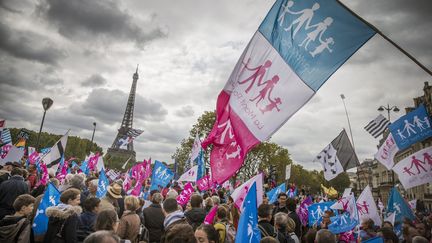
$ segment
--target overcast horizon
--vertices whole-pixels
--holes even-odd
[[[203,112],[215,109],[217,96],[223,87],[241,54],[274,2],[245,0],[235,1],[194,1],[190,0],[172,1],[118,1],[86,0],[76,1],[54,0],[22,1],[0,0],[0,53],[1,93],[0,118],[6,119],[6,127],[27,128],[38,132],[43,113],[41,99],[50,96],[55,102],[46,115],[43,131],[62,135],[71,128],[71,135],[90,139],[93,131],[93,122],[97,123],[94,141],[106,150],[112,143],[121,124],[132,82],[132,75],[139,64],[134,116],[134,128],[143,129],[144,133],[133,142],[138,160],[150,158],[172,163],[171,157],[183,138],[188,137],[189,131]],[[423,95],[424,82],[432,83],[431,76],[379,35],[375,35],[332,75],[312,99],[289,120],[270,140],[288,149],[292,160],[308,169],[321,169],[321,164],[311,162],[316,155],[336,137],[343,127],[349,132],[347,120],[340,94],[344,94],[353,133],[355,148],[360,161],[374,157],[378,141],[362,128],[380,113],[377,109],[382,105],[398,106],[401,111],[390,115],[392,121],[405,114],[404,108],[414,106],[413,98]],[[428,68],[432,70],[432,2],[427,0],[404,1],[398,0],[341,0],[345,5],[383,32]]]

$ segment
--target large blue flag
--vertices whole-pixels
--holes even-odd
[[[309,206],[308,207],[308,223],[311,228],[314,224],[319,224],[321,221],[325,211],[330,210],[332,210],[336,216],[338,214],[337,210],[335,210],[331,209],[331,206],[336,202],[331,201],[330,202],[316,203]]]
[[[88,161],[82,161],[80,168],[83,173],[87,175],[88,175],[89,171],[88,166]]]
[[[60,193],[55,186],[51,183],[49,183],[41,201],[36,212],[33,225],[32,226],[34,233],[34,235],[40,235],[44,234],[47,230],[48,224],[48,220],[49,220],[45,213],[45,211],[48,207],[55,206],[59,203],[60,195]]]
[[[404,218],[407,218],[414,221],[415,217],[413,213],[413,212],[407,202],[403,199],[398,190],[394,187],[391,189],[389,201],[388,199],[387,212],[390,213],[395,212],[395,226],[397,222],[401,222]]]
[[[156,190],[160,189],[159,186],[163,188],[164,187],[173,179],[174,175],[175,174],[163,164],[163,163],[156,160],[154,166],[151,182],[152,182],[150,190]]]
[[[99,174],[98,188],[97,189],[96,196],[97,198],[101,198],[105,196],[106,195],[109,184],[109,181],[107,177],[104,169],[101,169],[100,173]]]
[[[285,183],[282,183],[282,184],[277,187],[276,187],[270,191],[266,193],[268,200],[269,198],[269,203],[273,203],[276,202],[277,199],[280,192],[281,194],[281,192],[285,193],[286,189]]]
[[[261,238],[261,234],[258,227],[257,208],[257,194],[256,183],[254,182],[251,187],[247,194],[243,204],[243,208],[242,213],[239,220],[238,226],[238,230],[235,241],[237,243],[246,243],[244,242],[253,243],[260,242]]]
[[[405,115],[401,117],[393,123],[389,125],[389,129],[392,134],[395,141],[399,149],[402,150],[409,147],[411,145],[432,136],[431,121],[430,117],[429,117],[424,105],[420,105],[419,107]]]

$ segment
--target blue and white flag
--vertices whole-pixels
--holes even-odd
[[[163,188],[164,187],[173,179],[174,175],[174,173],[169,169],[161,162],[155,160],[155,162],[153,170],[151,182],[152,182],[150,190],[160,190],[159,186]]]
[[[279,193],[285,193],[286,189],[286,187],[285,183],[282,183],[282,184],[277,187],[276,187],[270,191],[266,193],[268,200],[269,198],[269,203],[272,204],[277,200]]]
[[[336,216],[338,214],[337,210],[335,210],[331,209],[331,206],[336,202],[330,201],[330,202],[316,203],[309,206],[308,207],[308,214],[309,212],[308,219],[308,223],[310,227],[321,222],[323,216],[325,211],[330,210],[332,210]]]
[[[257,194],[256,183],[254,182],[251,187],[247,194],[243,204],[242,214],[241,214],[238,225],[238,230],[235,241],[237,243],[246,243],[244,242],[253,243],[260,242],[261,238],[261,234],[258,226],[257,207],[258,209],[257,202]]]
[[[432,136],[431,121],[430,117],[429,117],[424,105],[420,105],[419,107],[405,115],[401,117],[393,123],[389,125],[389,129],[393,136],[398,148],[401,150],[408,148],[409,146]]]
[[[348,195],[348,201],[346,207],[344,207],[345,212],[332,218],[331,221],[332,222],[328,227],[328,228],[332,233],[337,234],[338,234],[352,230],[353,228],[359,224],[359,215],[358,213],[356,201],[354,195],[350,195],[349,197]]]
[[[96,196],[97,198],[101,198],[105,196],[107,192],[109,184],[109,181],[104,170],[102,169],[99,174],[98,188],[97,189]]]
[[[395,214],[395,224],[399,223],[397,222],[402,222],[404,218],[407,218],[411,220],[414,220],[415,218],[414,214],[410,207],[407,203],[402,197],[399,192],[394,186],[391,190],[390,195],[388,202],[387,208],[387,212],[390,213],[394,212]]]
[[[89,174],[88,161],[82,161],[80,168],[80,169],[83,173],[87,175]]]
[[[39,205],[35,215],[34,222],[32,226],[34,233],[34,235],[43,235],[47,231],[48,225],[48,220],[49,220],[46,214],[45,215],[45,211],[48,207],[55,206],[59,203],[60,196],[60,192],[57,189],[52,183],[48,183],[48,185],[43,197]]]
[[[11,143],[12,141],[10,131],[8,128],[3,128],[3,130],[1,132],[0,145],[3,144]]]
[[[197,180],[198,180],[205,176],[206,172],[205,170],[204,153],[202,147],[198,157],[197,158],[197,163],[198,167],[197,174]]]

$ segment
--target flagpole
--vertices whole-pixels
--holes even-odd
[[[353,137],[352,132],[351,126],[350,123],[349,114],[348,116],[346,105],[344,101],[345,97],[344,94],[341,94],[340,96],[342,100],[344,106],[347,119],[350,133],[352,143],[354,151],[355,153],[355,146]]]
[[[361,17],[350,9],[339,0],[336,0],[339,4],[353,15],[357,17],[359,19],[364,23],[374,30],[374,31],[380,35],[391,44],[404,54],[420,67],[422,69],[427,73],[432,76],[432,71],[430,70],[426,67],[410,54],[402,48],[392,40],[383,33],[376,27]]]

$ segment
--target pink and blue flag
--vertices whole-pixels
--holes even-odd
[[[371,28],[353,15],[335,0],[307,0],[301,1],[277,0],[252,38],[241,56],[225,86],[218,96],[216,108],[216,121],[211,132],[202,144],[203,148],[213,143],[213,149],[210,155],[212,177],[215,182],[221,184],[240,169],[248,151],[259,143],[268,139],[294,114],[313,97],[318,90],[337,69],[367,41],[376,33]]]

